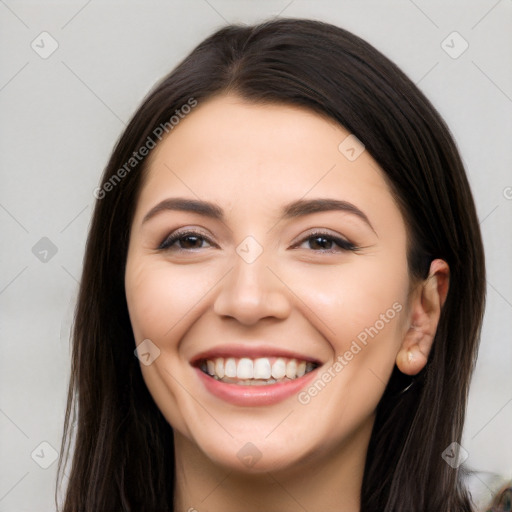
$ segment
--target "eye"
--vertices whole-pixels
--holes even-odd
[[[334,253],[341,251],[357,251],[359,248],[347,240],[324,231],[316,231],[311,233],[298,244],[293,247],[312,241],[309,247],[315,251],[313,252]],[[204,248],[203,241],[213,246],[217,246],[199,231],[188,230],[187,231],[177,232],[170,235],[159,245],[158,250],[166,250],[185,251]],[[339,250],[333,249],[333,245],[337,246]]]
[[[300,244],[306,243],[310,242],[310,247],[316,252],[320,252],[335,253],[341,251],[357,251],[359,248],[347,240],[323,231],[314,231],[304,238]],[[338,246],[339,250],[332,250],[333,245]],[[314,248],[320,249],[318,251]]]
[[[202,249],[202,242],[204,241],[211,242],[204,235],[199,232],[191,230],[173,233],[169,236],[159,245],[158,249],[163,250],[168,250],[185,251],[195,249]],[[177,241],[179,246],[175,248],[171,247],[176,244]]]

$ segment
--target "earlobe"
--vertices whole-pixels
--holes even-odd
[[[407,375],[416,375],[423,369],[426,364],[428,359],[428,355],[421,351],[418,344],[415,344],[406,349],[401,349],[397,355],[396,362],[397,366],[401,372]]]
[[[436,259],[431,264],[428,278],[420,284],[414,292],[410,309],[410,325],[404,335],[403,341],[396,358],[396,364],[400,371],[407,375],[416,375],[426,366],[435,336],[442,308],[447,297],[449,286],[449,266],[444,260]]]

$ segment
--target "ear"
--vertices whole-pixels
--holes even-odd
[[[410,308],[408,328],[405,334],[400,350],[397,355],[396,362],[397,366],[401,372],[407,375],[416,375],[425,367],[433,342],[436,333],[441,311],[449,289],[449,266],[444,260],[436,259],[431,262],[428,278],[420,283],[413,291]]]

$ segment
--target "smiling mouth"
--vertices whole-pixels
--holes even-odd
[[[304,376],[319,367],[319,364],[294,358],[278,357],[267,357],[251,358],[245,357],[239,358],[227,357],[229,358],[219,357],[212,359],[201,359],[198,363],[198,368],[207,375],[218,381],[230,384],[236,384],[246,386],[263,386],[292,381]]]

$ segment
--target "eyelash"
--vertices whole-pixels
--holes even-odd
[[[184,249],[180,248],[176,249],[172,249],[172,245],[179,240],[189,237],[195,237],[206,241],[211,244],[215,245],[209,239],[199,232],[191,230],[188,231],[175,233],[169,236],[162,242],[158,248],[160,250],[174,250],[178,252],[187,252],[193,249]],[[361,248],[344,239],[330,234],[324,231],[318,230],[319,231],[314,231],[304,238],[294,246],[301,245],[302,243],[311,239],[322,237],[335,243],[339,247],[341,251],[350,251],[355,252]],[[329,254],[340,252],[329,249],[315,251],[313,252],[327,253],[331,253]]]

